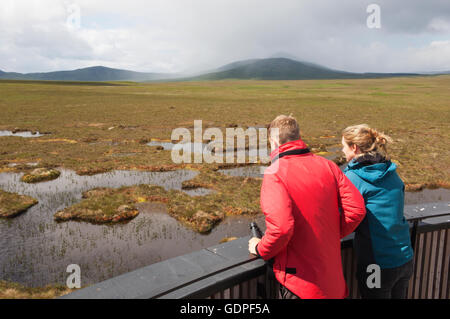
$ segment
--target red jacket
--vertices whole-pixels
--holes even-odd
[[[365,216],[365,206],[363,198],[357,189],[333,162],[311,153],[300,155],[290,155],[279,158],[265,172],[261,190],[261,208],[265,216],[266,232],[257,246],[258,253],[265,261],[274,258],[273,268],[277,281],[301,298],[345,298],[349,293],[343,276],[340,239],[352,233]],[[301,139],[283,144],[271,153],[272,159],[281,153],[292,150],[308,148]]]

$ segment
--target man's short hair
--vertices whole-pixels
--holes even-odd
[[[300,139],[300,131],[299,126],[297,120],[293,116],[289,115],[290,116],[284,115],[279,115],[270,123],[269,128],[269,135],[272,128],[278,128],[279,132],[279,144],[281,145],[290,141],[294,141]]]

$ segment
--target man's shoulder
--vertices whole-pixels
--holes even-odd
[[[265,183],[282,181],[286,183],[288,181],[295,180],[300,177],[303,180],[332,180],[335,182],[343,176],[343,173],[337,164],[321,156],[311,154],[311,156],[304,157],[300,159],[295,157],[285,159],[284,157],[275,162],[266,169],[264,173],[264,179]]]
[[[319,166],[325,170],[330,171],[334,176],[343,174],[339,166],[334,162],[324,157],[317,155],[313,154],[313,156],[311,156],[310,160],[316,162]]]
[[[267,167],[264,171],[264,174],[263,179],[265,180],[274,178],[278,172],[279,170],[279,166],[275,164],[277,163],[272,163],[271,165]]]

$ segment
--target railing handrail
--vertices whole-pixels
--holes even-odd
[[[417,205],[409,205],[405,206],[404,214],[406,220],[410,222],[419,221],[426,219],[441,217],[450,215],[450,204],[446,202],[441,202],[437,203],[429,203]]]

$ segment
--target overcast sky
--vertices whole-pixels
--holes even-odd
[[[73,69],[98,65],[147,72],[179,72],[215,68],[237,60],[253,58],[263,58],[282,53],[333,68],[352,72],[408,72],[450,70],[450,0],[444,0],[193,0],[13,0],[0,0],[0,70],[20,72],[42,72]],[[374,12],[367,13],[367,7],[371,4],[379,4],[381,28],[369,28],[366,21]]]

